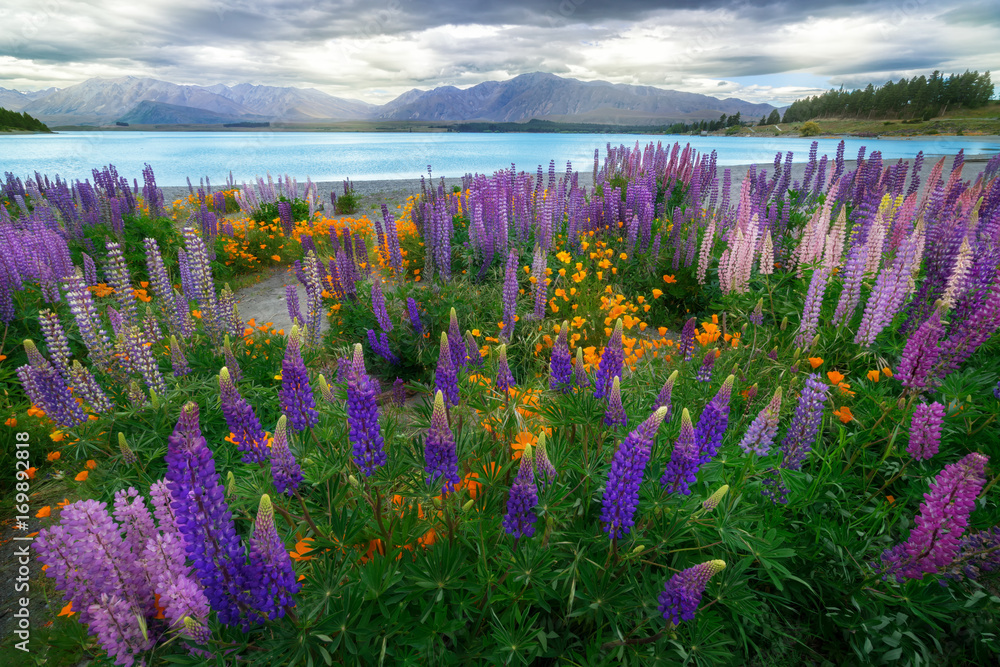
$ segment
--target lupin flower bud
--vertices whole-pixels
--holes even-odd
[[[319,417],[308,379],[308,374],[300,352],[299,329],[294,325],[289,336],[282,364],[282,386],[279,392],[282,413],[288,416],[292,429],[297,432],[316,425]]]
[[[156,392],[152,389],[149,390],[150,401],[151,407],[155,410],[159,409],[160,405],[159,398]]]
[[[747,454],[754,453],[763,457],[768,453],[776,435],[779,423],[779,416],[782,397],[782,388],[778,386],[769,404],[762,409],[749,428],[739,444],[740,448]]]
[[[604,418],[604,424],[611,428],[615,428],[620,425],[624,428],[627,424],[627,417],[622,403],[620,385],[620,380],[616,375],[613,379],[612,385]]]
[[[271,448],[272,475],[275,488],[279,493],[284,493],[290,496],[296,491],[303,478],[301,469],[289,447],[286,423],[286,417],[282,414],[276,425]]]
[[[118,434],[118,442],[120,451],[124,462],[128,465],[133,465],[137,462],[137,458],[133,450],[129,447],[124,433],[120,432]]]
[[[634,516],[638,506],[640,486],[646,466],[649,460],[655,436],[666,415],[666,408],[661,407],[654,412],[623,440],[615,452],[608,478],[603,494],[601,519],[604,530],[610,538],[620,538],[629,533],[634,523]],[[689,415],[685,409],[684,415],[687,425],[691,427]]]
[[[465,347],[469,368],[481,368],[483,364],[483,358],[478,345],[471,331],[467,330],[465,334]]]
[[[225,488],[225,497],[230,498],[235,495],[236,489],[236,481],[234,473],[232,471],[228,471],[227,476]]]
[[[460,331],[458,322],[457,313],[454,307],[450,309],[448,335],[449,347],[452,360],[452,364],[456,371],[466,367],[466,354],[465,343]]]
[[[785,331],[787,328],[789,321],[787,316],[785,316],[781,321],[779,327],[781,331]]]
[[[443,484],[441,488],[443,495],[452,492],[460,481],[457,463],[457,453],[453,435],[449,425],[442,391],[438,390],[436,393],[430,425],[425,440],[425,468],[427,484],[432,484],[437,480],[442,480]]]
[[[225,366],[229,371],[232,382],[237,383],[242,380],[243,375],[231,346],[228,333],[224,339],[223,351],[224,355]]]
[[[322,398],[327,402],[332,404],[335,402],[335,398],[330,387],[322,373],[318,377],[318,382]]]
[[[174,377],[180,377],[189,374],[191,370],[190,366],[178,343],[177,339],[175,335],[171,335],[170,338],[171,364],[172,363]]]
[[[574,366],[574,380],[577,387],[581,389],[589,387],[590,383],[585,367],[583,357],[583,348],[578,346]]]
[[[535,447],[535,458],[536,470],[543,486],[556,480],[557,473],[547,454],[547,441],[544,429],[539,435]]]
[[[436,390],[443,393],[449,405],[454,406],[459,405],[459,391],[457,377],[457,369],[453,362],[452,351],[447,333],[442,332],[440,342],[438,363],[435,372]]]
[[[703,502],[703,510],[708,511],[714,510],[719,504],[724,496],[728,493],[729,485],[724,484]]]
[[[664,618],[676,626],[682,621],[693,619],[708,581],[711,577],[725,569],[726,563],[721,560],[712,560],[686,569],[676,574],[665,584],[665,588],[659,597],[659,609]]]
[[[690,495],[690,484],[696,482],[696,474],[699,467],[699,452],[695,437],[694,427],[688,410],[684,407],[682,414],[680,433],[675,443],[670,460],[660,481],[669,493],[680,493],[684,495]]]
[[[503,519],[503,524],[506,532],[516,538],[533,536],[535,532],[535,524],[537,517],[534,510],[538,502],[537,490],[534,479],[531,444],[525,447],[521,457],[518,472],[509,494],[506,513]]]
[[[654,404],[654,410],[664,406],[667,410],[664,419],[669,422],[672,415],[672,390],[679,374],[679,370],[674,370],[663,385],[658,395]]]

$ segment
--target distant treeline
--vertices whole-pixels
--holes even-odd
[[[42,122],[26,113],[20,113],[0,107],[0,131],[20,130],[31,131],[50,132],[49,128]]]
[[[784,114],[783,122],[796,122],[819,118],[881,119],[886,118],[921,118],[926,120],[945,113],[948,109],[981,107],[988,103],[995,92],[988,72],[967,71],[963,74],[952,74],[947,77],[937,70],[929,77],[921,76],[887,83],[877,88],[870,84],[865,88],[851,91],[831,90],[820,95],[798,100],[791,104]]]
[[[242,122],[224,123],[223,126],[229,128],[254,128],[269,127],[271,122],[267,121],[259,122],[251,121],[240,121]]]
[[[471,122],[457,123],[448,127],[449,131],[458,132],[501,133],[613,133],[636,134],[680,134],[704,130],[713,131],[740,124],[739,112],[731,117],[722,116],[718,121],[701,121],[688,124],[680,122],[668,125],[630,125],[562,122],[534,119],[524,122]]]

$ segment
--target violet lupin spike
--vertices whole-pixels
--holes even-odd
[[[661,407],[656,410],[623,440],[615,452],[603,494],[601,519],[604,531],[613,539],[623,537],[630,532],[639,500],[639,491],[646,466],[649,460],[656,433],[666,415],[666,409]]]
[[[436,390],[443,392],[449,405],[454,406],[459,405],[459,391],[457,379],[457,370],[452,361],[452,351],[447,333],[442,332],[441,337],[438,362],[435,372],[435,378]]]
[[[510,389],[517,385],[510,370],[507,355],[507,349],[506,345],[501,345],[499,349],[498,374],[496,384],[497,389],[505,396],[509,393]]]
[[[696,481],[696,476],[699,465],[699,452],[695,437],[694,429],[688,409],[684,407],[682,414],[680,432],[672,451],[670,460],[660,481],[669,493],[679,493],[683,495],[690,495],[690,485]]]
[[[460,482],[456,449],[453,435],[449,425],[442,391],[438,390],[435,395],[433,410],[430,425],[425,440],[425,463],[426,481],[429,485],[437,481],[442,483],[441,494],[451,493]]]
[[[910,336],[904,348],[900,362],[897,367],[895,376],[906,389],[917,392],[924,390],[933,382],[931,372],[937,364],[941,356],[942,351],[939,342],[945,328],[941,320],[941,308],[936,308],[929,318]]]
[[[180,347],[175,335],[170,335],[170,341],[171,363],[174,377],[180,377],[189,374],[191,370],[190,366]]]
[[[696,380],[703,383],[711,382],[712,377],[712,372],[716,358],[716,349],[710,349],[706,354],[696,374]]]
[[[663,385],[655,401],[653,408],[655,410],[661,407],[666,407],[666,412],[664,418],[665,421],[669,422],[672,415],[672,394],[673,388],[679,375],[679,370],[674,370]]]
[[[810,451],[820,428],[824,406],[830,386],[821,381],[819,374],[814,373],[809,375],[788,429],[781,445],[783,455],[780,467],[792,470],[800,469],[804,460]]]
[[[224,339],[223,350],[225,365],[229,372],[233,382],[236,383],[243,379],[243,375],[231,346],[229,335],[227,334]]]
[[[371,291],[371,300],[374,313],[381,329],[386,332],[391,332],[393,329],[393,325],[388,313],[386,305],[386,300],[382,290],[381,282],[381,277],[377,274],[373,277]]]
[[[465,345],[468,367],[480,369],[483,364],[483,357],[479,347],[471,331],[467,330],[465,336]]]
[[[503,524],[506,532],[516,538],[533,536],[535,532],[535,522],[537,518],[534,510],[538,503],[538,496],[537,489],[534,479],[532,446],[528,444],[524,449],[520,461],[518,473],[509,493],[506,513],[503,519]]]
[[[664,591],[659,595],[659,610],[665,619],[675,626],[686,620],[692,620],[699,605],[707,583],[711,577],[725,569],[726,563],[721,560],[711,560],[686,569],[674,575],[666,582]]]
[[[567,340],[568,330],[568,321],[564,321],[560,327],[557,337],[552,349],[550,360],[550,389],[564,393],[571,391],[573,385],[572,366],[572,359]]]
[[[586,388],[590,386],[590,381],[585,366],[583,358],[583,347],[577,347],[577,352],[574,364],[574,380],[577,388],[582,389]]]
[[[608,403],[603,421],[605,425],[611,428],[623,427],[627,426],[627,417],[622,403],[620,385],[620,379],[616,376],[613,380],[612,387],[608,397]]]
[[[776,435],[779,423],[779,418],[782,395],[782,388],[778,386],[770,402],[760,412],[748,429],[744,437],[739,444],[744,453],[748,454],[753,453],[763,457],[768,453]]]
[[[449,347],[453,366],[457,371],[465,367],[467,362],[466,357],[465,342],[461,334],[458,323],[457,312],[453,306],[450,310],[448,335]]]
[[[285,354],[282,363],[282,386],[279,392],[282,412],[288,416],[293,430],[298,432],[318,424],[318,415],[308,378],[308,374],[300,352],[300,331],[294,324],[288,338]]]
[[[148,388],[162,395],[166,393],[166,385],[157,362],[150,349],[140,329],[134,325],[125,330],[125,342],[130,360],[136,371],[140,373],[144,382]]]
[[[935,402],[930,404],[924,403],[918,404],[911,418],[910,437],[907,451],[915,460],[928,460],[938,453],[940,445],[942,424],[945,414],[945,408],[941,403]]]
[[[379,424],[379,415],[376,399],[377,391],[373,381],[366,373],[361,344],[356,344],[352,361],[347,370],[347,414],[349,425],[349,436],[352,447],[354,462],[366,477],[373,476],[378,467],[385,465],[388,460],[383,448],[384,443]]]
[[[232,380],[227,368],[223,367],[219,373],[220,396],[220,405],[227,424],[238,451],[243,453],[243,462],[263,464],[268,459],[268,452],[266,435],[252,407],[241,395]]]
[[[518,251],[513,247],[508,254],[503,291],[503,312],[502,321],[504,325],[500,335],[502,339],[509,342],[512,338],[516,320],[516,300],[518,292],[517,272],[518,258]]]
[[[250,539],[248,578],[255,612],[269,619],[282,618],[285,614],[285,609],[293,606],[293,597],[300,587],[288,553],[283,544],[275,526],[273,506],[268,495],[264,494],[261,498],[254,526],[254,532]]]
[[[696,321],[694,317],[690,317],[685,323],[681,332],[678,350],[684,361],[689,361],[693,356],[695,345],[695,335]]]
[[[607,396],[611,388],[614,377],[620,377],[623,369],[624,354],[622,341],[623,329],[623,321],[619,318],[616,322],[615,327],[601,355],[596,374],[594,398],[603,398]]]

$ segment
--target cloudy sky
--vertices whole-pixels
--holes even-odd
[[[317,88],[334,95],[382,103],[413,87],[466,86],[538,70],[581,79],[645,85],[780,104],[839,85],[854,87],[933,71],[1000,70],[1000,12],[996,0],[827,0],[750,0],[697,2],[692,0],[351,0],[336,2],[285,0],[0,0],[0,87],[32,90],[73,85],[91,77],[149,76],[177,83],[250,83]]]

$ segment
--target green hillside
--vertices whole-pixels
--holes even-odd
[[[51,132],[51,130],[42,122],[26,113],[19,113],[0,107],[0,131],[20,131]]]

